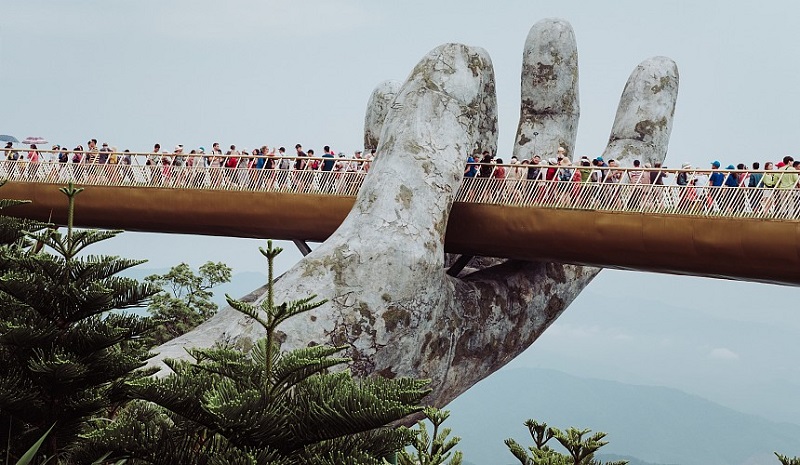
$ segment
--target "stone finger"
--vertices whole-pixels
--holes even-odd
[[[403,83],[396,80],[387,80],[380,83],[373,91],[368,102],[365,116],[364,131],[364,149],[368,151],[377,148],[380,135],[387,114],[399,91]]]
[[[679,76],[676,63],[667,57],[654,57],[640,63],[631,74],[623,90],[608,144],[603,155],[604,160],[612,159],[630,161],[638,159],[643,163],[662,162],[666,156],[678,92]]]
[[[519,124],[513,153],[519,160],[530,159],[535,155],[540,155],[543,160],[556,155],[558,147],[564,147],[568,154],[572,154],[574,148],[580,111],[578,85],[578,59],[576,39],[571,25],[565,20],[551,18],[542,20],[533,25],[527,37],[524,48],[521,81],[521,107]]]

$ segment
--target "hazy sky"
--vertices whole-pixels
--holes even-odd
[[[517,124],[522,47],[531,25],[543,17],[562,17],[574,26],[579,48],[581,115],[575,155],[602,153],[623,86],[636,64],[653,55],[674,58],[680,70],[680,89],[667,164],[674,167],[686,161],[703,166],[718,158],[725,164],[775,159],[797,151],[800,77],[798,7],[795,2],[679,1],[402,1],[315,0],[296,2],[266,0],[3,0],[0,27],[0,133],[40,137],[72,147],[94,137],[120,149],[147,150],[156,142],[167,148],[179,143],[191,148],[218,142],[252,148],[263,144],[317,148],[327,144],[348,154],[361,145],[365,105],[374,86],[384,79],[404,79],[424,53],[444,42],[460,42],[484,47],[492,57],[497,81],[501,154],[510,152]],[[796,289],[702,279],[605,271],[532,349],[514,362],[631,382],[674,386],[741,409],[800,423],[796,337],[800,324]],[[184,261],[197,265],[209,260],[224,260],[238,271],[264,270],[255,240],[126,233],[101,251],[151,260],[150,267],[166,267]],[[284,255],[283,269],[300,256],[293,251]]]

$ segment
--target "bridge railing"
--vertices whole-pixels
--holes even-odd
[[[682,186],[671,184],[582,182],[578,181],[476,178],[465,178],[456,198],[456,202],[462,202],[563,209],[650,213],[701,216],[713,216],[800,220],[800,190],[759,187],[718,187],[690,185]]]
[[[800,190],[798,186],[798,172],[793,170],[714,170],[681,170],[662,168],[600,168],[592,167],[477,164],[476,177],[466,177],[455,198],[456,202],[465,202],[528,207],[709,216],[739,217],[800,220]],[[122,163],[108,164],[18,160],[0,161],[0,178],[23,182],[64,184],[71,181],[83,185],[152,187],[190,189],[215,189],[233,191],[265,191],[342,196],[355,196],[368,172],[369,161],[363,159],[308,157],[302,159],[308,169],[294,170],[296,157],[288,157],[290,169],[257,169],[245,163],[242,167],[226,168],[221,162],[210,165],[202,155],[194,157],[189,165],[187,154],[179,164],[161,163],[161,157],[150,164],[140,164],[134,156],[130,165]],[[711,186],[708,179],[714,171],[722,182],[722,186]],[[750,175],[762,180],[749,188]],[[276,158],[266,166],[279,166],[282,159]],[[325,161],[332,164],[330,172],[323,169]],[[675,183],[679,176],[683,182],[679,185]]]

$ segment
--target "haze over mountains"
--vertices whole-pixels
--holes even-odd
[[[515,460],[502,441],[510,436],[526,447],[533,443],[523,422],[530,418],[564,430],[571,426],[606,432],[609,443],[601,452],[636,458],[653,464],[710,465],[779,464],[772,452],[777,451],[791,455],[800,450],[800,426],[773,422],[726,408],[702,398],[669,388],[641,386],[577,377],[553,370],[523,368],[502,370],[480,383],[448,405],[451,415],[447,425],[462,439],[458,447],[469,461],[477,465],[512,464]]]
[[[699,278],[604,270],[531,348],[511,363],[511,367],[529,366],[555,369],[583,376],[639,384],[673,387],[743,412],[756,414],[775,421],[798,422],[800,417],[800,369],[795,362],[800,354],[797,338],[800,327],[796,288]]]

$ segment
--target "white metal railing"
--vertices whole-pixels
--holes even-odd
[[[466,177],[456,196],[456,202],[567,209],[795,220],[800,219],[800,189],[798,185],[798,170],[716,170],[722,186],[709,185],[710,170],[681,170],[662,168],[602,168],[592,167],[477,164],[476,177]],[[129,164],[124,162],[126,154],[117,154],[116,163],[101,164],[86,162],[86,156],[79,162],[72,162],[73,151],[66,163],[47,159],[44,154],[57,152],[40,150],[40,160],[0,160],[0,178],[21,182],[54,183],[73,182],[84,185],[125,186],[242,191],[267,191],[306,194],[311,193],[355,197],[369,168],[370,160],[344,158],[296,157],[263,157],[267,160],[260,169],[253,156],[242,156],[235,167],[225,167],[226,156],[194,155],[177,154],[182,158],[175,164],[175,154],[130,154]],[[762,179],[750,188],[750,176]],[[679,174],[685,185],[675,184]]]

